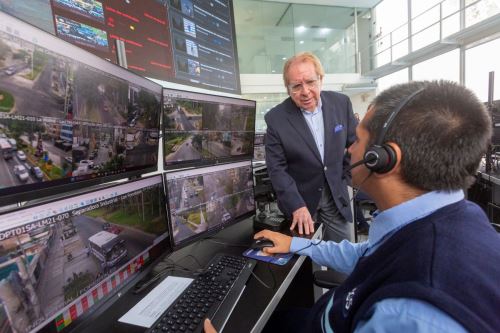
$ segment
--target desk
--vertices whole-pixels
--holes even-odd
[[[500,173],[497,171],[492,171],[489,173],[480,170],[475,184],[468,189],[467,195],[468,199],[480,205],[486,213],[490,221],[497,231],[500,231]]]
[[[294,256],[286,266],[280,266],[259,262],[253,272],[268,285],[273,285],[271,270],[274,275],[277,286],[273,289],[266,289],[255,277],[251,276],[241,297],[224,328],[224,332],[260,332],[284,295],[296,275],[299,271],[306,258],[302,256]],[[206,265],[215,253],[221,252],[230,254],[241,255],[252,242],[254,232],[251,218],[221,231],[214,237],[193,244],[173,253],[169,258],[177,263],[194,270],[200,268],[195,260],[186,255],[194,256],[202,266]],[[97,317],[87,320],[77,327],[77,332],[97,332],[116,333],[120,332],[135,333],[143,332],[145,328],[119,323],[118,319],[132,307],[160,282],[158,282],[137,296],[128,291],[107,309],[98,314]],[[233,244],[242,246],[235,246],[220,244],[215,242]],[[310,284],[312,301],[312,277]],[[310,267],[305,275],[310,276]],[[319,235],[319,229],[315,235]]]

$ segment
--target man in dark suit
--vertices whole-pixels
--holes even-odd
[[[346,149],[356,140],[355,129],[357,123],[352,110],[352,106],[348,97],[339,93],[321,90],[324,71],[317,57],[308,52],[297,55],[289,59],[284,66],[283,74],[284,82],[290,97],[266,114],[267,131],[265,140],[267,169],[278,200],[278,205],[285,215],[292,218],[291,230],[297,227],[300,234],[314,232],[314,220],[325,225],[325,240],[339,241],[352,238],[352,216],[347,185],[348,180],[343,177],[343,168],[349,165],[349,161],[345,156]]]

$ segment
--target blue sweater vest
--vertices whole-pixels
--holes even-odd
[[[341,286],[324,295],[314,306],[309,317],[309,331],[322,332],[322,316],[334,291],[333,305],[328,315],[329,322],[335,333],[354,331],[358,321],[363,318],[375,303],[386,298],[406,298],[419,299],[436,306],[458,322],[470,332],[500,332],[500,237],[491,226],[483,211],[473,203],[464,200],[444,207],[424,218],[408,225],[399,230],[386,241],[372,254],[359,260],[353,272]]]

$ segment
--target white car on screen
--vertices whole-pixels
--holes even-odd
[[[19,150],[16,154],[19,160],[24,161],[26,160],[26,155],[23,151]]]
[[[83,168],[92,169],[94,166],[94,162],[91,160],[81,160],[79,163],[79,168]]]
[[[28,180],[29,178],[29,174],[27,168],[22,165],[15,165],[13,171],[14,169],[14,172],[19,179],[20,180],[24,182]]]

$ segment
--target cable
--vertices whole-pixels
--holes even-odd
[[[315,246],[319,245],[323,240],[326,230],[325,229],[322,233],[320,238],[318,242],[314,243],[313,241],[315,240],[311,239],[309,244],[306,246],[295,251],[294,250],[294,254],[298,252],[302,251],[314,245]]]
[[[266,288],[269,289],[274,289],[274,287],[269,286],[263,281],[252,271],[251,274],[254,278]]]
[[[274,273],[271,268],[271,264],[268,262],[267,266],[273,280],[273,289],[272,287],[273,291],[276,287],[277,283],[276,284],[276,279]]]
[[[362,186],[367,179],[373,174],[373,171],[370,170],[370,172],[356,188],[353,187],[353,188],[355,191],[354,195],[353,196],[350,201],[353,202],[353,201],[356,197],[360,191],[361,186]]]
[[[207,241],[217,244],[230,246],[235,247],[243,247],[247,248],[250,246],[247,244],[239,244],[223,242],[218,241],[212,238],[208,238]]]
[[[147,280],[141,283],[141,280],[137,283],[133,292],[137,294],[141,292],[148,287],[161,278],[173,272],[178,271],[186,272],[192,274],[196,276],[204,273],[204,270],[201,270],[202,265],[200,263],[194,256],[190,254],[185,256],[181,258],[175,262],[169,258],[171,254],[163,259],[167,263],[159,271]],[[200,268],[196,270],[190,269],[178,263],[182,261],[187,258],[192,258]],[[157,266],[161,266],[160,262]]]

